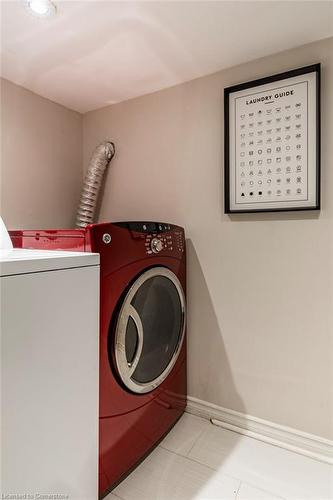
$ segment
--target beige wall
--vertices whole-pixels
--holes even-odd
[[[1,214],[8,228],[69,227],[73,225],[82,182],[82,115],[67,109],[6,80],[2,79],[1,85]]]
[[[108,173],[100,220],[150,219],[174,222],[185,226],[188,239],[188,304],[189,394],[204,400],[326,437],[333,437],[332,392],[333,338],[333,164],[333,38],[252,62],[166,90],[88,113],[84,117],[84,165],[98,141],[109,138],[115,141],[117,153]],[[227,216],[223,214],[223,87],[319,61],[323,63],[322,106],[322,194],[323,204],[321,212]]]

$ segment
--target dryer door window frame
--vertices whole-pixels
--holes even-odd
[[[169,268],[158,266],[143,272],[134,282],[126,294],[117,319],[114,337],[114,357],[117,370],[124,385],[131,391],[138,394],[148,393],[157,388],[167,377],[176,363],[184,340],[186,319],[185,314],[185,295],[180,282],[175,274]]]

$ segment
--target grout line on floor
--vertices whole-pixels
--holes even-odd
[[[191,457],[182,455],[173,451],[171,451],[165,448],[162,449],[164,450],[179,457],[184,458],[192,462],[202,466],[212,471],[217,472],[218,472],[218,469],[216,469]],[[233,479],[241,483],[242,481],[240,478],[229,474],[229,473],[222,472],[222,475],[229,478],[229,479]],[[160,444],[159,447],[161,447],[162,448]]]
[[[182,458],[186,458],[191,461],[208,468],[209,469],[215,472],[218,472],[219,470],[219,469],[212,467],[204,463],[203,463],[196,459],[187,456]],[[232,479],[236,480],[241,483],[242,481],[242,479],[241,478],[237,476],[231,475],[228,473],[222,472],[223,475],[231,479]]]
[[[163,450],[168,452],[169,453],[173,454],[182,458],[186,458],[186,459],[190,457],[187,457],[187,456],[180,453],[178,453],[174,451],[169,450],[169,449],[162,446],[162,444],[158,444],[160,445],[158,447],[163,449]],[[204,465],[203,463],[202,465]]]
[[[187,452],[186,457],[188,458],[189,455],[200,438],[205,431],[205,429],[202,429],[202,430],[194,441],[194,442],[189,451]],[[210,421],[209,423],[212,425]]]
[[[252,483],[250,483],[246,481],[241,481],[241,484],[243,484],[251,487],[261,491],[262,492],[268,495],[270,495],[276,497],[276,499],[281,500],[287,500],[279,495],[281,494],[275,493],[273,491],[269,491],[265,489],[262,488],[262,487]],[[300,498],[299,500],[301,500]]]

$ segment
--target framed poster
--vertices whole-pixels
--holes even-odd
[[[320,209],[320,64],[313,65],[230,87],[224,90],[225,118],[225,213],[283,211]]]

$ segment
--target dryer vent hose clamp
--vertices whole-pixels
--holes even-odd
[[[115,154],[115,147],[113,143],[109,141],[106,141],[97,146],[92,155],[85,178],[82,190],[78,209],[76,219],[76,227],[83,228],[94,222],[97,201],[105,170]]]

